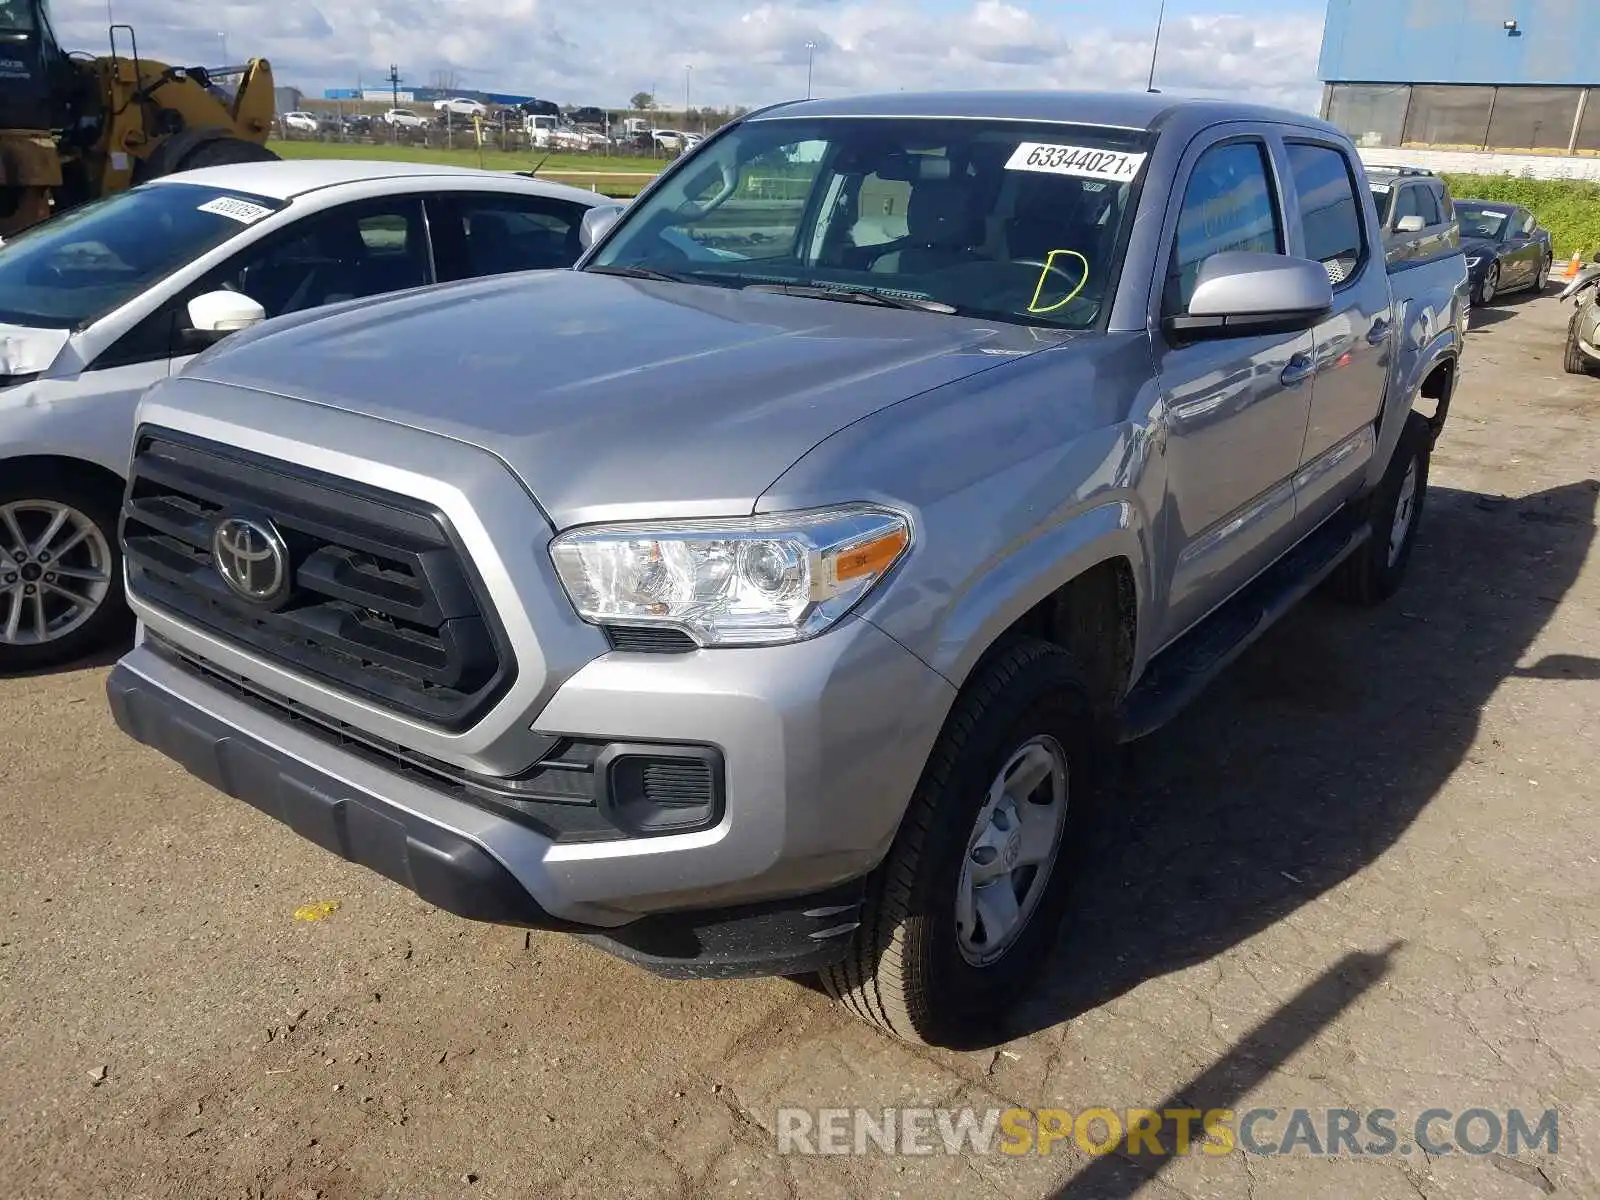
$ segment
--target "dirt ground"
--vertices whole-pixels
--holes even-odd
[[[337,860],[119,736],[105,710],[102,666],[0,683],[0,1169],[7,1197],[828,1197],[1398,1197],[1600,1197],[1600,563],[1592,553],[1600,471],[1600,381],[1560,373],[1561,308],[1545,297],[1480,313],[1463,385],[1438,455],[1410,583],[1385,609],[1358,612],[1315,598],[1266,638],[1195,709],[1133,750],[1047,984],[1022,1006],[1011,1042],[977,1054],[923,1053],[892,1043],[792,981],[691,984],[663,982],[570,939],[470,924],[430,909],[384,879]],[[1099,1157],[1063,1140],[1047,1155],[779,1156],[777,1109],[894,1106],[1392,1109],[1407,1118],[1428,1108],[1557,1111],[1559,1148],[1507,1155]],[[321,921],[294,915],[324,901],[338,905]]]

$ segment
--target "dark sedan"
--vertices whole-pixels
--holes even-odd
[[[1472,288],[1472,302],[1479,306],[1490,304],[1498,294],[1526,289],[1543,290],[1554,260],[1550,233],[1538,225],[1535,215],[1526,208],[1512,204],[1459,198],[1454,205],[1460,229],[1461,248],[1466,256]]]

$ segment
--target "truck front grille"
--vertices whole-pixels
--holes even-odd
[[[149,427],[137,435],[120,530],[131,589],[140,599],[288,670],[448,731],[465,728],[501,696],[514,678],[515,662],[482,586],[445,516],[420,501],[329,477],[299,466]],[[238,515],[271,527],[280,535],[287,560],[288,594],[268,606],[241,597],[223,580],[212,548],[217,523]]]

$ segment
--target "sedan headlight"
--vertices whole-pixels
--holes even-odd
[[[1482,261],[1482,256],[1468,256],[1466,262],[1469,268],[1476,268]]]
[[[795,642],[819,635],[848,612],[889,572],[910,545],[910,526],[904,515],[875,506],[853,505],[820,510],[729,519],[628,523],[578,528],[554,538],[550,550],[559,576],[580,617],[592,624],[679,628],[702,646],[740,646]]]

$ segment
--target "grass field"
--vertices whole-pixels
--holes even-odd
[[[540,174],[555,181],[593,189],[612,196],[629,197],[637,194],[663,164],[651,159],[623,157],[609,158],[593,155],[557,154],[546,157],[543,152],[508,152],[485,148],[480,155],[476,148],[451,150],[400,145],[274,140],[269,146],[283,158],[335,158],[432,163],[497,170],[527,170],[540,163]]]

